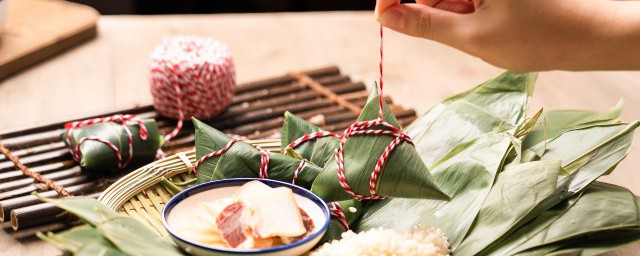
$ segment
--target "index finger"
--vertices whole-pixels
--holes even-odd
[[[401,0],[378,0],[376,1],[375,14],[376,20],[379,20],[381,14],[387,10],[389,8],[395,5],[400,4]]]

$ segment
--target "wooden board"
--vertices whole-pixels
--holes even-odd
[[[83,5],[62,1],[28,0],[11,0],[9,4],[9,9],[6,24],[0,37],[0,80],[23,69],[27,68],[35,64],[83,42],[95,37],[97,33],[96,25],[99,14],[93,9]]]

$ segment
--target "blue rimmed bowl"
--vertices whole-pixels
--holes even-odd
[[[252,255],[271,256],[300,255],[312,249],[319,241],[327,230],[330,218],[329,208],[324,201],[308,190],[298,186],[283,182],[265,179],[247,178],[237,178],[219,180],[201,184],[182,191],[169,200],[162,211],[162,223],[176,244],[181,248],[192,255],[205,256],[230,255]],[[246,183],[254,180],[258,180],[272,187],[289,187],[295,195],[298,205],[310,216],[314,223],[314,231],[306,238],[286,245],[268,248],[246,250],[242,250],[210,246],[197,242],[188,240],[180,236],[172,226],[176,226],[180,222],[201,202],[211,202],[219,199],[232,197],[236,190]]]

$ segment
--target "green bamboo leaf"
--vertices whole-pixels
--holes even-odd
[[[133,158],[127,167],[134,167],[151,162],[155,159],[157,151],[163,144],[163,138],[160,132],[156,121],[152,119],[146,119],[142,121],[148,132],[148,136],[146,140],[142,140],[139,135],[139,125],[135,124],[127,125],[132,135],[133,147]],[[105,122],[86,127],[75,129],[72,134],[71,139],[71,148],[75,148],[78,141],[85,137],[89,136],[102,138],[107,140],[114,144],[120,151],[122,155],[123,161],[127,159],[129,154],[129,142],[128,137],[122,125],[114,122]],[[109,147],[101,142],[93,141],[86,141],[81,145],[80,150],[81,154],[80,165],[85,168],[90,170],[105,171],[117,169],[118,162],[116,153]],[[66,142],[67,131],[61,134],[62,140]]]
[[[404,230],[417,225],[432,226],[441,229],[448,238],[452,249],[458,246],[471,226],[501,167],[502,160],[510,143],[507,133],[490,133],[473,140],[460,144],[433,166],[432,173],[448,194],[454,195],[451,201],[421,199],[395,199],[377,202],[367,209],[361,220],[354,226],[358,230],[366,230],[379,227],[394,228]]]
[[[334,155],[334,151],[338,146],[339,140],[334,137],[324,137],[311,140],[296,147],[295,150],[300,156],[320,167],[324,167],[324,165],[329,159],[333,159]],[[289,112],[286,112],[285,115],[281,134],[282,142],[282,149],[286,150],[286,146],[297,139],[302,137],[307,134],[322,131],[320,128]]]
[[[368,102],[375,99],[376,100],[378,100],[379,93],[378,89],[379,85],[377,81],[371,86],[370,87],[370,91],[367,99],[366,102]]]
[[[533,93],[535,82],[537,78],[537,73],[519,73],[510,71],[506,71],[500,75],[480,85],[474,89],[465,93],[450,98],[444,101],[449,102],[460,100],[466,101],[478,106],[482,106],[484,110],[500,118],[505,120],[510,124],[519,124],[524,120],[529,101]]]
[[[547,256],[551,254],[555,251],[559,250],[562,246],[561,244],[553,244],[555,245],[550,245],[536,248],[525,252],[522,252],[515,255],[519,256]]]
[[[113,245],[105,239],[97,229],[89,225],[81,225],[65,231],[55,234],[51,232],[45,233],[38,232],[37,237],[56,246],[63,251],[74,254],[78,254],[85,245],[93,242],[97,243],[102,247],[109,247],[117,251]],[[110,251],[112,250],[106,248],[103,250]]]
[[[557,179],[561,169],[560,161],[537,161],[510,166],[500,174],[480,210],[473,226],[460,246],[453,252],[457,255],[476,255],[487,246],[519,223],[525,221],[526,216],[536,211],[538,205],[556,192]]]
[[[174,256],[182,256],[183,254],[168,240],[156,234],[134,218],[126,216],[117,216],[109,219],[97,225],[98,230],[121,251],[128,255],[143,256],[155,256],[159,255]]]
[[[237,142],[222,155],[210,158],[205,161],[199,166],[197,175],[198,183],[202,183],[214,180],[230,178],[255,178],[259,177],[261,152],[248,143],[241,142]],[[194,124],[196,128],[196,154],[198,158],[215,151],[219,150],[227,145],[231,139],[229,136],[203,123],[194,118]],[[289,157],[277,153],[271,154],[268,169],[268,178],[292,183],[294,174],[302,160]],[[322,169],[312,163],[306,163],[300,171],[295,184],[309,188]]]
[[[118,214],[103,204],[92,198],[86,197],[77,197],[56,199],[50,198],[43,198],[36,194],[39,200],[52,204],[76,216],[81,220],[86,223],[94,226],[108,218],[119,216]]]
[[[159,236],[143,224],[131,217],[121,216],[95,199],[89,198],[78,197],[58,199],[43,198],[39,197],[43,201],[53,204],[75,215],[84,222],[94,227],[96,227],[100,234],[121,251],[128,255],[182,255],[177,248],[172,245],[171,242]],[[79,238],[66,234],[62,238],[77,244],[83,244],[87,238]],[[94,245],[90,250],[96,249],[98,245]],[[81,230],[85,232],[93,232],[87,229]],[[97,234],[93,233],[92,237],[95,238]]]
[[[379,195],[394,197],[419,198],[435,198],[447,200],[448,197],[434,180],[429,171],[420,158],[413,145],[402,141],[390,154],[379,176],[376,191]],[[386,135],[362,135],[350,137],[345,144],[344,151],[344,158],[345,176],[351,188],[357,193],[363,195],[369,195],[369,181],[371,177],[371,173],[375,166],[379,157],[394,138]],[[345,192],[341,186],[337,175],[335,159],[331,158],[325,165],[323,170],[314,182],[311,190],[326,201],[338,201],[354,198]],[[378,117],[379,109],[378,100],[374,99],[367,103],[357,121],[374,120]],[[384,104],[384,120],[394,126],[400,128],[399,124],[386,104]],[[374,127],[371,129],[388,129],[386,128]]]
[[[514,213],[508,220],[504,220],[504,226],[485,227],[488,223],[483,223],[483,219],[478,219],[469,236],[476,236],[471,240],[468,236],[461,246],[465,255],[475,255],[479,253],[484,254],[493,250],[521,226],[564,200],[582,192],[587,186],[619,163],[627,155],[633,136],[633,131],[639,126],[640,122],[635,122],[628,125],[614,125],[594,126],[567,132],[548,143],[546,152],[540,161],[558,161],[565,167],[581,161],[585,158],[590,158],[582,166],[568,175],[562,175],[557,178],[557,184],[552,194],[544,195],[537,193],[531,194],[540,200],[529,202],[535,205],[529,205],[526,200],[520,203],[520,207],[531,207],[530,211]],[[482,208],[487,212],[498,211],[485,203]],[[495,236],[490,238],[482,237],[485,232],[489,232]]]
[[[74,256],[124,256],[127,255],[123,253],[116,248],[110,246],[106,246],[100,242],[91,241],[84,245]]]
[[[601,182],[593,182],[585,191],[581,197],[577,197],[551,210],[544,213],[522,227],[510,237],[510,241],[501,245],[500,249],[494,250],[492,254],[502,255],[513,254],[544,245],[557,243],[566,240],[587,235],[591,233],[609,230],[628,229],[640,228],[640,202],[634,194],[625,188]]]
[[[290,148],[286,148],[285,150],[285,154],[286,156],[300,160],[301,160],[304,158],[300,155],[294,150]]]
[[[537,122],[534,128],[527,135],[524,140],[523,146],[525,149],[530,148],[544,141],[553,139],[563,133],[570,130],[596,125],[617,123],[619,118],[624,101],[620,100],[616,106],[614,106],[610,111],[601,112],[582,110],[559,110],[544,112]]]
[[[601,255],[601,254],[638,242],[640,239],[640,229],[618,229],[611,231],[606,231],[589,234],[588,236],[576,238],[570,241],[558,244],[551,245],[550,247],[560,247],[551,253],[548,253],[549,256],[572,255],[591,256]]]
[[[83,225],[55,234],[50,232],[46,234],[38,233],[37,236],[41,239],[55,245],[65,253],[78,256],[125,256],[125,254],[120,251],[112,244],[95,228],[89,225]]]
[[[507,71],[499,76],[482,84],[471,90],[447,99],[434,107],[414,122],[408,127],[407,131],[416,144],[416,148],[428,168],[458,144],[472,139],[480,135],[494,131],[512,129],[523,122],[532,93],[537,75],[533,73],[518,73]]]
[[[539,111],[530,118],[527,118],[524,123],[521,123],[516,129],[514,133],[516,137],[520,138],[521,137],[530,133],[536,125],[540,117],[543,113],[543,109],[540,109]]]
[[[550,256],[579,255],[583,256],[592,255],[600,255],[606,252],[637,242],[640,238],[640,229],[618,229],[611,231],[605,231],[593,233],[586,236],[575,238],[571,240],[537,247],[514,255],[521,256]]]

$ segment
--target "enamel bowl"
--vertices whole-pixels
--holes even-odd
[[[185,251],[193,255],[203,256],[226,255],[256,255],[269,256],[300,255],[312,249],[319,241],[326,231],[330,218],[329,208],[324,201],[308,190],[298,186],[283,182],[265,179],[245,178],[218,180],[201,184],[182,191],[169,200],[162,211],[162,223],[176,244]],[[307,238],[286,245],[268,248],[245,250],[215,247],[184,239],[172,228],[190,215],[193,209],[201,202],[209,202],[223,198],[229,198],[244,184],[254,180],[259,180],[270,187],[289,187],[295,195],[298,205],[310,216],[314,223],[315,229]]]

